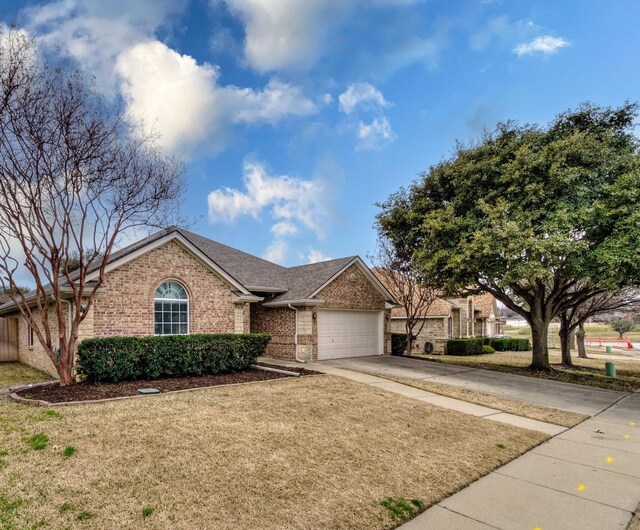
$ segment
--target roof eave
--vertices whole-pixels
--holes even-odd
[[[323,304],[325,300],[315,299],[299,299],[297,300],[288,300],[272,302],[264,303],[263,306],[266,307],[288,307],[289,305],[300,306],[317,306]]]

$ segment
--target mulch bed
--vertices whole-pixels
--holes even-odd
[[[88,401],[141,395],[137,389],[151,388],[160,390],[160,393],[205,387],[254,382],[293,377],[288,375],[251,368],[243,372],[181,377],[168,377],[152,380],[145,380],[123,381],[117,383],[95,382],[80,382],[70,386],[62,387],[55,385],[35,387],[15,392],[22,398],[45,401],[54,403]],[[302,375],[315,375],[319,373],[301,368],[293,368],[269,365],[269,367],[296,372]]]

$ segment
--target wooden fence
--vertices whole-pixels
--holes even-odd
[[[12,361],[16,361],[19,359],[18,354],[18,318],[0,318],[0,362]]]

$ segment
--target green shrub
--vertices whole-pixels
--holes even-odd
[[[194,334],[139,337],[117,337],[89,339],[82,342],[78,350],[78,373],[84,375],[88,380],[117,382],[123,380],[148,379],[156,379],[164,375],[186,376],[247,370],[255,362],[258,356],[263,355],[271,337],[266,334]]]
[[[402,356],[405,352],[407,347],[407,338],[406,334],[393,333],[391,336],[391,347],[392,355],[398,356]]]
[[[489,345],[496,351],[527,351],[531,349],[529,339],[515,338],[490,338]]]
[[[482,353],[485,354],[491,354],[495,353],[496,350],[494,348],[487,344],[484,344],[482,347]]]
[[[483,353],[483,338],[470,338],[466,339],[451,339],[446,342],[446,354],[449,355],[461,356],[472,355],[478,355]]]

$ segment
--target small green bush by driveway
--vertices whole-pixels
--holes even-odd
[[[156,379],[165,374],[180,376],[208,374],[247,370],[263,354],[271,337],[266,334],[195,334],[140,337],[117,337],[90,339],[82,342],[78,351],[78,372],[91,381],[106,381],[115,382],[123,380]]]

